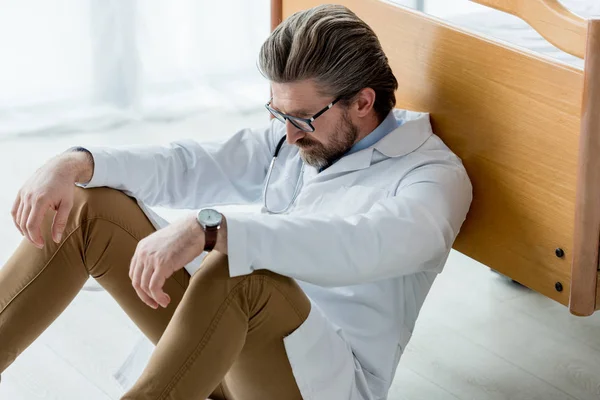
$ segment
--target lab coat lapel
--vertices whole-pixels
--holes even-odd
[[[371,164],[373,148],[369,148],[362,150],[344,157],[339,160],[331,166],[320,173],[318,176],[320,178],[334,174],[337,174],[354,171],[368,168]]]

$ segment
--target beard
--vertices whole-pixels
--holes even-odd
[[[299,152],[301,157],[305,163],[318,169],[322,169],[328,167],[340,158],[350,149],[357,139],[359,132],[358,127],[352,123],[347,113],[345,113],[337,125],[334,132],[331,136],[331,138],[326,146],[319,142],[306,138],[299,139],[296,144],[299,148]]]

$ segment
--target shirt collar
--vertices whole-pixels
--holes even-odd
[[[412,152],[419,148],[433,133],[428,112],[424,113],[405,110],[394,109],[393,114],[399,126],[374,144],[364,149],[346,155],[328,168],[324,170],[319,174],[320,176],[368,168],[371,164],[374,150],[390,158],[403,156]]]

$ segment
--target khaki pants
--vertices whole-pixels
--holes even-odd
[[[202,268],[192,277],[182,268],[166,281],[164,289],[172,299],[167,308],[152,309],[139,299],[128,276],[129,264],[139,240],[154,232],[154,228],[133,199],[116,190],[104,188],[84,190],[77,188],[74,205],[61,244],[55,244],[50,238],[50,226],[55,212],[48,212],[43,225],[45,247],[41,250],[24,240],[0,272],[0,373],[6,369],[58,316],[80,291],[89,276],[94,277],[114,298],[140,329],[157,346],[140,379],[121,399],[168,399],[192,400],[201,399],[286,400],[301,399],[282,340],[301,325],[310,312],[310,302],[294,280],[266,271],[257,271],[251,275],[234,278],[229,277],[227,256],[212,251],[203,262]]]

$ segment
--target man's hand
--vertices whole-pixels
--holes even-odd
[[[170,301],[170,297],[162,290],[167,279],[176,271],[182,268],[202,253],[205,245],[204,231],[198,223],[195,214],[185,218],[157,231],[139,242],[131,262],[129,276],[138,295],[146,304],[155,309],[160,305],[165,309]]]
[[[18,192],[11,213],[14,222],[18,230],[30,241],[39,248],[43,248],[45,244],[41,233],[41,225],[47,210],[52,209],[57,211],[52,226],[52,238],[57,244],[61,240],[73,202],[75,182],[88,182],[93,174],[93,157],[87,152],[68,152],[60,155],[52,159],[36,171]]]

